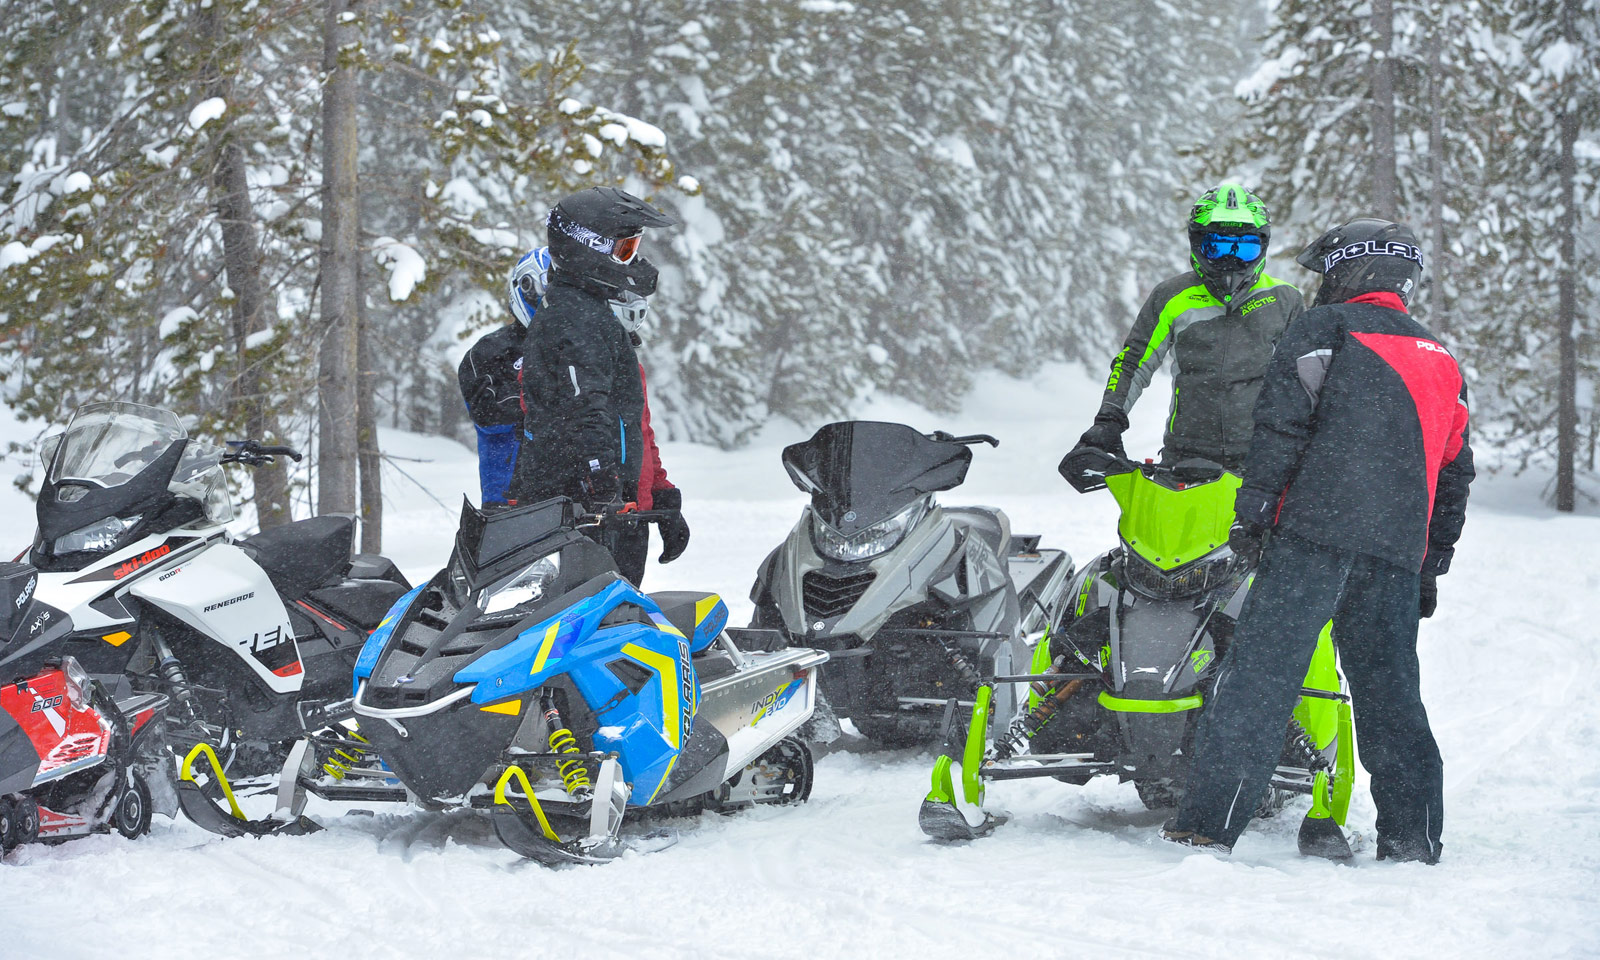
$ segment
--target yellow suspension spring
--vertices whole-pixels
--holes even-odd
[[[338,781],[344,779],[350,769],[364,758],[369,748],[369,742],[358,732],[350,731],[347,736],[354,741],[359,741],[359,745],[349,742],[337,749],[322,766],[323,771]]]
[[[591,786],[588,770],[580,760],[562,760],[556,764],[565,788],[570,795],[575,795],[580,791],[588,791]],[[563,727],[550,732],[549,743],[551,750],[558,753],[576,754],[580,753],[574,736],[568,728]]]

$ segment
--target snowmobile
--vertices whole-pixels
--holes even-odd
[[[826,653],[790,647],[775,631],[726,629],[727,607],[716,594],[691,592],[641,593],[621,577],[609,552],[583,533],[583,527],[660,520],[660,513],[584,514],[566,497],[483,512],[465,502],[452,556],[446,568],[399,600],[368,639],[352,675],[359,732],[305,739],[285,764],[276,813],[259,822],[213,805],[212,830],[230,834],[304,831],[307,793],[333,800],[409,801],[427,808],[487,808],[498,836],[513,851],[544,864],[595,863],[613,858],[636,845],[620,832],[626,812],[640,808],[672,814],[806,800],[813,780],[812,752],[794,734],[815,709],[815,672]],[[179,788],[193,795],[198,785],[189,780]]]
[[[317,516],[237,540],[226,529],[234,510],[222,472],[224,464],[261,465],[276,456],[300,457],[292,448],[231,441],[229,450],[189,437],[172,412],[139,404],[112,401],[79,407],[63,433],[47,439],[40,455],[48,470],[37,504],[38,532],[28,558],[39,574],[35,599],[72,625],[61,649],[119,697],[136,689],[164,693],[170,700],[168,733],[182,755],[203,746],[238,775],[277,773],[288,744],[349,714],[348,679],[362,644],[383,614],[410,586],[390,561],[375,555],[352,555],[353,519],[342,516]]]
[[[812,500],[784,542],[763,561],[750,595],[756,606],[752,626],[780,630],[793,640],[828,651],[831,659],[819,678],[825,707],[836,717],[849,718],[861,734],[888,747],[936,742],[943,708],[950,698],[970,709],[985,677],[1028,669],[1074,566],[1064,550],[1040,548],[1040,535],[1012,535],[1008,517],[995,507],[942,507],[933,495],[963,483],[976,443],[999,444],[989,435],[955,436],[941,431],[925,434],[902,424],[851,420],[825,425],[810,440],[785,448],[781,458],[790,478]],[[1001,712],[1015,709],[1010,687],[992,693]],[[836,738],[838,729],[823,729],[823,715],[815,726],[818,739]]]
[[[918,817],[924,833],[938,840],[969,840],[992,831],[1001,819],[983,809],[987,783],[1044,776],[1079,785],[1100,774],[1133,781],[1143,803],[1155,810],[1180,800],[1197,722],[1254,575],[1237,562],[1227,544],[1239,478],[1207,460],[1188,460],[1172,465],[1140,464],[1096,450],[1077,450],[1063,460],[1060,470],[1080,493],[1109,487],[1120,507],[1119,545],[1083,568],[1052,612],[1050,641],[1040,645],[1028,674],[987,676],[966,725],[956,723],[954,704],[946,711],[944,746]],[[1353,781],[1354,751],[1351,708],[1328,629],[1323,630],[1286,732],[1284,752],[1258,812],[1272,813],[1292,794],[1310,794],[1313,804],[1299,832],[1302,852],[1342,859],[1350,855],[1342,834]],[[998,689],[1026,689],[1026,707],[1010,714],[999,707]]]
[[[73,631],[69,619],[37,598],[38,572],[25,563],[0,563],[0,853],[33,841],[54,842],[113,829],[131,839],[148,831],[154,810],[173,817],[178,810],[168,776],[171,760],[163,736],[167,698],[159,693],[134,694],[114,701],[71,656],[61,655],[62,640]]]

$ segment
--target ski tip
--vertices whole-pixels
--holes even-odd
[[[1299,851],[1302,856],[1322,858],[1340,863],[1348,863],[1353,860],[1353,852],[1341,829],[1333,819],[1325,817],[1308,817],[1303,820],[1298,832],[1297,840]]]
[[[952,803],[925,799],[918,813],[918,823],[924,834],[936,842],[945,843],[965,842],[987,836],[1003,821],[992,815],[985,814],[983,821],[976,827],[970,825]]]

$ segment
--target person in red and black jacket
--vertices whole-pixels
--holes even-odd
[[[1307,248],[1298,261],[1324,277],[1313,307],[1290,325],[1276,348],[1254,411],[1255,425],[1229,545],[1243,560],[1261,561],[1197,733],[1194,765],[1182,805],[1162,833],[1168,840],[1227,851],[1240,835],[1266,791],[1283,743],[1284,730],[1322,625],[1333,619],[1333,637],[1350,687],[1363,764],[1369,772],[1377,818],[1377,858],[1437,863],[1442,847],[1442,762],[1421,701],[1416,646],[1418,621],[1435,610],[1437,577],[1447,571],[1464,521],[1468,487],[1474,476],[1465,382],[1453,356],[1406,310],[1423,270],[1422,254],[1409,227],[1387,221],[1361,218],[1329,231]],[[1351,849],[1332,820],[1307,820],[1299,838],[1302,853],[1346,859]]]

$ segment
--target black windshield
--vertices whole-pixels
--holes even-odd
[[[933,440],[906,425],[871,421],[846,421],[825,425],[808,441],[786,447],[781,458],[795,485],[812,496],[813,507],[826,522],[846,536],[897,513],[925,494],[956,487],[964,480],[972,452],[962,444]]]
[[[572,525],[571,501],[562,497],[512,508],[500,508],[485,512],[474,508],[464,496],[463,507],[456,542],[457,551],[465,564],[469,578],[476,585],[480,578],[480,571],[498,571],[499,562],[533,544]]]

